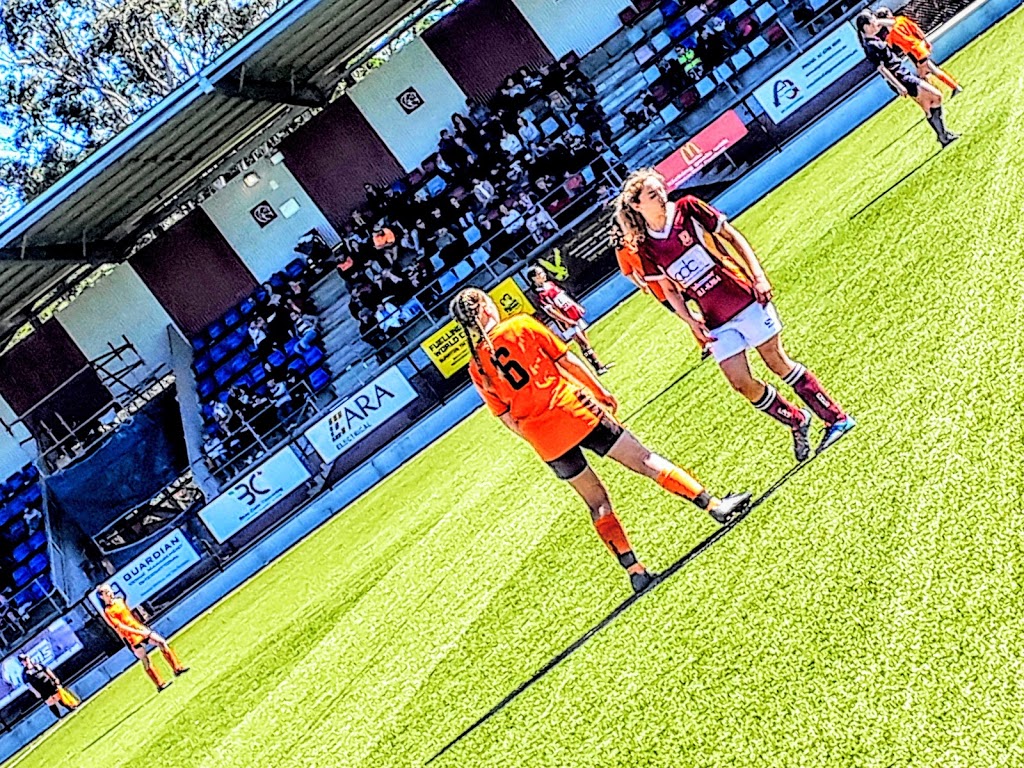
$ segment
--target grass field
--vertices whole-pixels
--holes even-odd
[[[743,522],[622,613],[558,666],[432,764],[438,766],[1024,766],[1024,605],[1021,598],[1022,453],[1024,270],[1024,102],[1010,97],[1024,86],[1024,15],[1019,11],[949,63],[968,88],[949,108],[949,124],[965,138],[941,154],[926,124],[915,106],[896,103],[738,219],[773,279],[791,353],[812,367],[861,424],[847,439],[793,475]],[[157,699],[136,667],[10,765],[193,768],[420,765],[629,597],[628,582],[593,532],[586,511],[528,449],[480,412],[174,639],[194,670]],[[650,444],[694,469],[713,489],[765,491],[793,466],[788,434],[734,396],[713,364],[704,364],[633,417],[630,425]],[[594,328],[595,346],[618,365],[606,379],[630,415],[698,362],[684,326],[645,297],[633,297]],[[665,569],[716,530],[712,520],[604,461],[601,470],[641,556],[654,568]],[[855,217],[874,198],[927,160],[910,178]]]

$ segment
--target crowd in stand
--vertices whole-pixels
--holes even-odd
[[[235,333],[243,337],[237,353],[244,362],[235,376],[225,378],[219,391],[210,393],[202,411],[206,422],[204,451],[212,467],[219,467],[228,456],[238,456],[272,433],[299,409],[304,399],[327,383],[317,307],[310,294],[310,287],[323,275],[328,263],[311,257],[307,268],[292,267],[267,282],[237,308],[240,318]]]
[[[366,183],[366,202],[344,226],[339,268],[352,298],[350,309],[365,340],[379,347],[422,309],[422,302],[410,299],[436,300],[442,291],[428,289],[439,275],[481,249],[499,259],[524,237],[539,243],[557,230],[550,200],[558,190],[570,198],[587,183],[580,172],[607,151],[612,135],[593,86],[571,60],[556,65],[535,70],[522,69],[505,83],[488,105],[469,101],[463,114],[452,115],[450,128],[441,131],[437,152],[415,173],[383,189]]]

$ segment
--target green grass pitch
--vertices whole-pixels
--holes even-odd
[[[968,89],[948,106],[949,123],[965,136],[855,218],[854,214],[937,150],[923,122],[886,148],[923,116],[906,100],[893,105],[738,219],[774,281],[791,353],[812,368],[860,422],[858,430],[795,475],[735,529],[618,617],[566,660],[433,764],[437,766],[942,766],[1024,765],[1024,643],[1022,497],[1024,190],[1023,13],[1017,12],[948,64]],[[485,413],[478,413],[173,640],[193,671],[158,698],[138,667],[131,670],[8,765],[191,768],[419,766],[629,596],[628,582],[593,532],[585,509],[524,446]],[[708,362],[631,419],[631,426],[651,445],[691,468],[716,491],[768,488],[793,465],[787,432],[740,401]],[[684,325],[639,295],[624,303],[593,329],[596,348],[619,366],[606,378],[629,415],[698,361]],[[666,568],[716,529],[710,519],[608,462],[597,462],[639,553],[652,568]]]

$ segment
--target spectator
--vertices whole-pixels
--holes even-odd
[[[289,292],[287,298],[288,308],[302,314],[313,314],[316,310],[308,289],[305,284],[295,280],[291,280],[288,284]]]
[[[525,224],[522,214],[515,208],[510,208],[503,203],[499,208],[502,226],[505,232],[513,235],[521,231]]]
[[[295,335],[298,340],[296,347],[300,352],[305,352],[312,348],[319,335],[316,318],[310,315],[292,311],[291,318],[295,328]]]
[[[425,250],[422,243],[422,233],[425,226],[421,219],[417,221],[415,226],[406,228],[404,233],[400,242],[402,249],[408,253],[412,254],[417,258],[422,258],[425,254]]]
[[[257,352],[261,351],[265,342],[267,341],[266,322],[263,317],[257,316],[248,323],[248,333],[252,341],[254,347]]]
[[[23,616],[8,599],[5,593],[0,595],[0,621],[6,622],[13,628],[20,633],[23,628]]]
[[[473,181],[473,194],[477,201],[483,206],[488,206],[496,197],[496,193],[494,185],[489,180],[476,178]]]
[[[224,463],[227,458],[227,448],[224,443],[222,430],[216,424],[207,426],[207,436],[203,444],[203,452],[207,459],[208,466],[213,470]]]
[[[466,105],[467,105],[469,119],[477,126],[481,125],[490,117],[490,113],[486,106],[471,99],[467,99]]]
[[[557,226],[555,222],[548,212],[548,211],[538,205],[536,209],[526,221],[527,228],[537,243],[542,243],[543,241],[557,233]]]
[[[553,112],[558,119],[565,125],[569,125],[569,113],[574,109],[574,105],[564,94],[559,91],[554,91],[550,96],[550,105]]]
[[[280,419],[285,419],[293,413],[296,407],[292,396],[284,381],[276,377],[272,377],[267,380],[268,391],[270,400],[277,410]]]
[[[503,130],[500,145],[503,151],[507,154],[510,159],[514,159],[520,156],[524,152],[523,144],[516,134]]]
[[[375,318],[379,327],[386,332],[399,329],[401,327],[401,323],[398,310],[390,300],[386,299],[378,308],[375,314]]]
[[[534,151],[543,137],[543,135],[538,127],[524,116],[520,116],[517,122],[519,126],[518,136],[524,146]]]

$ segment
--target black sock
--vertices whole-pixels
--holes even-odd
[[[941,140],[949,133],[945,125],[943,111],[941,105],[930,109],[927,121],[936,133]]]
[[[693,502],[698,508],[706,510],[710,505],[711,497],[706,491],[702,491],[698,496],[693,499]]]
[[[61,714],[58,705],[52,704],[47,706],[57,719],[61,719]]]
[[[583,350],[582,349],[582,354],[595,369],[600,369],[602,366],[593,348],[588,348]]]

